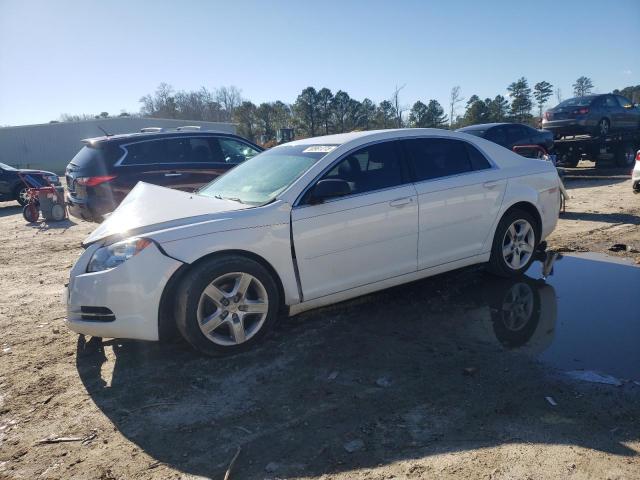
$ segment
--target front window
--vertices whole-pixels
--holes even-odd
[[[221,149],[222,149],[225,163],[241,163],[257,155],[259,151],[242,142],[227,138],[220,138],[219,140]]]
[[[215,180],[198,191],[200,195],[224,199],[228,199],[251,205],[261,205],[272,201],[276,196],[287,188],[298,178],[336,146],[332,145],[307,145],[293,146],[283,145],[261,153],[247,160]]]

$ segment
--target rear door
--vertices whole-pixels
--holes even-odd
[[[610,120],[610,130],[613,131],[622,130],[626,128],[626,124],[627,118],[626,111],[618,102],[616,98],[612,95],[606,95],[604,102],[606,114]]]
[[[140,181],[157,185],[162,185],[171,186],[172,176],[165,175],[171,171],[167,158],[167,145],[165,139],[155,139],[127,144],[121,147],[126,153],[115,165],[114,172],[116,177],[111,183],[113,187],[114,191],[127,193]]]
[[[415,187],[418,195],[419,214],[418,269],[424,269],[471,257],[480,254],[501,205],[506,185],[506,181],[497,167],[493,166],[475,146],[461,140],[445,138],[419,138],[406,140],[402,142],[412,165],[416,179]]]

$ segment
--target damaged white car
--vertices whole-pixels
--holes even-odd
[[[403,129],[342,134],[295,141],[264,152],[243,163],[194,194],[139,183],[112,215],[85,240],[86,250],[72,269],[66,297],[70,329],[93,336],[159,340],[176,330],[199,351],[214,355],[248,349],[267,333],[280,314],[290,315],[469,265],[484,263],[496,274],[510,276],[522,274],[532,262],[535,249],[555,228],[560,206],[559,178],[551,162],[524,158],[494,143],[463,133],[429,129]]]

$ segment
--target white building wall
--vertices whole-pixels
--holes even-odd
[[[19,168],[36,168],[49,170],[62,175],[68,163],[82,147],[81,139],[101,136],[105,134],[97,127],[101,127],[110,134],[138,132],[141,128],[148,127],[174,128],[180,126],[191,125],[200,126],[202,130],[213,130],[228,133],[236,133],[235,124],[184,120],[125,117],[103,119],[10,127],[0,128],[0,162]]]

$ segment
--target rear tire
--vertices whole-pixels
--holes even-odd
[[[274,280],[266,268],[254,260],[239,255],[230,255],[222,257],[208,259],[197,265],[183,278],[176,291],[175,316],[178,329],[183,337],[198,351],[211,356],[221,356],[248,350],[261,340],[268,332],[276,321],[280,304],[278,289]]]
[[[27,194],[27,187],[23,186],[24,187],[20,187],[16,188],[14,195],[19,204],[24,207],[28,202],[29,198]]]
[[[600,136],[605,136],[609,134],[610,132],[610,122],[607,118],[603,118],[599,120],[598,125],[596,130],[596,134]]]
[[[490,259],[488,265],[488,269],[491,273],[506,278],[519,276],[527,270],[533,261],[536,248],[540,241],[539,229],[536,220],[526,210],[514,209],[507,212],[502,218],[497,226],[493,241]]]

